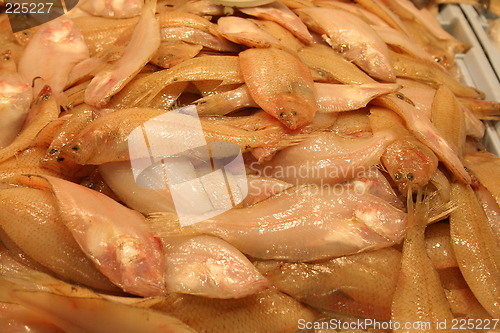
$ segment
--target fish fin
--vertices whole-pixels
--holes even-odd
[[[280,141],[278,149],[282,149],[288,147],[296,145],[309,138],[313,136],[312,134],[296,134],[298,135],[294,135],[286,136]]]
[[[411,190],[409,188],[407,201],[408,213],[408,227],[417,227],[425,229],[427,225],[441,220],[447,216],[458,207],[456,202],[452,201],[442,202],[434,207],[431,203],[436,201],[439,194],[437,191],[426,193],[421,188],[417,191],[415,203]]]
[[[425,226],[429,223],[429,219],[430,195],[425,194],[422,189],[418,189],[416,194],[415,203],[414,200],[411,186],[409,186],[408,191],[407,199],[408,219],[408,228],[421,228],[425,229]]]
[[[157,0],[145,0],[144,3],[143,11],[150,10],[152,10],[154,14],[155,13],[157,8]]]
[[[449,214],[459,207],[456,202],[452,200],[448,200],[450,201],[442,202],[442,200],[439,204],[430,206],[428,215],[429,215],[428,225],[440,221],[449,216]],[[433,192],[430,196],[429,201],[433,202],[440,201],[435,197],[439,196],[438,192]]]
[[[1,183],[5,183],[10,185],[27,187],[45,190],[51,190],[50,186],[47,180],[41,176],[37,175],[27,174],[21,174],[6,178],[0,181]]]
[[[172,236],[187,235],[195,235],[200,233],[190,226],[181,227],[177,214],[169,212],[156,212],[148,215],[146,220],[150,230],[156,237],[160,238],[164,238]]]

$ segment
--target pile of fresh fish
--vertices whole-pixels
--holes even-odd
[[[2,14],[0,24],[0,332],[291,332],[382,331],[379,327],[335,328],[327,325],[333,321],[355,323],[364,318],[395,323],[429,323],[429,333],[446,320],[447,328],[500,330],[500,158],[484,150],[481,143],[485,130],[482,120],[500,119],[500,103],[484,100],[484,93],[461,83],[453,57],[469,48],[442,29],[429,9],[417,9],[410,0],[282,0],[273,2],[186,0],[127,0],[123,1],[81,0],[79,6],[64,16],[29,30],[12,33],[6,14]],[[227,209],[209,165],[203,164],[196,127],[213,153],[222,143],[235,149],[243,164],[243,185],[225,171],[233,205]],[[150,157],[158,142],[178,154],[137,175],[133,166]],[[144,132],[159,140],[142,151],[135,149],[131,139]],[[181,220],[181,215],[205,217],[186,226]],[[181,204],[173,190],[192,189]],[[165,180],[165,172],[173,171],[177,178]],[[195,110],[196,117],[177,110]]]

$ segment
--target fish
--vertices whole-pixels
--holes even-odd
[[[398,187],[399,191],[404,195],[410,190],[415,191],[426,186],[437,169],[438,165],[438,159],[434,153],[427,147],[411,136],[398,139],[389,144],[381,156],[381,162],[391,177]]]
[[[387,46],[375,31],[366,23],[362,19],[343,11],[330,8],[306,8],[297,10],[302,20],[313,30],[323,35],[327,43],[338,52],[359,66],[373,77],[385,82],[394,82],[396,77],[393,70]]]
[[[198,134],[197,129],[200,122],[206,142],[230,142],[235,144],[244,152],[260,147],[268,147],[283,148],[294,144],[302,140],[303,136],[295,136],[285,137],[281,128],[274,126],[253,131],[242,129],[228,125],[214,123],[208,120],[196,118],[186,114],[170,114],[167,118],[159,116],[166,114],[164,110],[148,108],[133,108],[129,109],[123,109],[101,117],[95,120],[77,134],[71,142],[61,150],[60,157],[67,158],[79,164],[92,164],[97,165],[105,163],[131,160],[128,142],[129,135],[137,128],[143,125],[146,129],[150,140],[170,140],[169,148],[178,145],[185,146],[190,140],[197,143]],[[133,158],[141,158],[150,156],[137,155]],[[174,132],[172,128],[174,122],[176,127]],[[147,154],[147,152],[138,152],[142,154]]]
[[[417,110],[424,114],[427,118],[431,119],[432,109],[432,103],[436,93],[436,89],[428,86],[423,87],[404,87],[398,91],[408,99],[411,100]]]
[[[391,27],[404,33],[409,36],[410,34],[407,27],[403,22],[400,17],[399,17],[389,8],[382,2],[378,0],[355,0],[355,2],[382,19]]]
[[[289,189],[294,186],[289,183],[270,177],[263,177],[255,175],[247,175],[248,189],[248,193],[242,202],[242,206],[250,206],[256,203],[264,200],[285,190]]]
[[[458,267],[458,263],[456,259],[451,240],[450,231],[450,227],[448,223],[441,222],[430,225],[426,228],[425,235],[425,239],[427,254],[435,268],[440,270],[452,267]]]
[[[221,332],[244,333],[249,331],[266,333],[289,332],[297,330],[297,324],[300,319],[309,322],[313,322],[317,315],[315,311],[274,288],[270,288],[241,299],[214,299],[190,295],[172,294],[163,298],[161,302],[153,306],[153,309],[165,312],[178,318],[197,331],[203,331],[207,333],[217,333]]]
[[[359,109],[366,106],[373,98],[399,90],[400,86],[396,84],[386,84],[380,83],[353,85],[321,83],[315,83],[317,111],[323,113],[347,111]]]
[[[400,269],[401,253],[393,248],[388,248],[351,255],[314,263],[297,263],[278,261],[256,261],[255,265],[279,290],[306,304],[319,308],[335,312],[346,313],[365,318],[374,318],[380,320],[389,320],[391,315],[391,305]]]
[[[179,82],[167,86],[158,93],[152,100],[147,103],[147,107],[164,110],[172,110],[177,105],[179,98],[187,89],[189,82]]]
[[[458,97],[459,101],[462,105],[466,107],[478,118],[482,120],[495,120],[499,119],[500,115],[500,103],[493,101],[481,100],[470,98],[462,98]]]
[[[173,27],[185,27],[190,28],[197,29],[215,36],[220,36],[217,29],[217,25],[211,22],[207,19],[201,16],[191,13],[183,11],[172,11],[168,9],[168,7],[161,6],[159,9],[159,13],[158,17],[160,24],[160,28]]]
[[[260,176],[274,177],[296,185],[303,184],[315,184],[319,185],[340,183],[346,180],[354,178],[369,167],[378,164],[387,146],[395,139],[392,133],[388,131],[381,131],[367,137],[356,138],[344,137],[331,132],[323,132],[317,133],[297,144],[278,152],[271,161],[263,163],[253,163],[249,165],[250,170],[257,172]]]
[[[412,203],[410,195],[408,201],[408,227],[403,246],[400,272],[391,309],[392,313],[391,320],[395,322],[409,322],[413,323],[420,322],[428,323],[429,327],[424,328],[429,332],[437,332],[438,322],[445,320],[449,323],[454,318],[449,305],[438,274],[426,252],[425,229],[428,220],[429,202],[427,198],[423,198],[421,189],[417,194],[416,203]],[[402,328],[395,331],[407,331]]]
[[[460,158],[463,154],[466,136],[466,131],[465,114],[451,90],[445,86],[440,86],[437,90],[432,105],[432,112],[431,119],[437,130],[441,135],[451,146]]]
[[[217,22],[219,32],[227,39],[235,43],[244,45],[250,47],[277,47],[281,44],[279,40],[267,32],[258,27],[255,23],[250,20],[242,18],[229,16],[230,17],[220,17]]]
[[[0,149],[3,148],[12,143],[21,130],[30,107],[32,99],[32,90],[28,83],[24,81],[18,73],[12,74],[0,77],[0,116],[2,120],[0,124]]]
[[[410,56],[390,51],[391,56],[393,63],[395,75],[398,77],[408,78],[429,84],[435,88],[437,88],[441,85],[448,87],[456,96],[470,98],[483,98],[485,97],[484,93],[474,88],[463,85],[457,81],[445,71],[418,60]]]
[[[82,34],[77,25],[71,20],[64,18],[58,18],[40,27],[28,44],[19,62],[18,71],[25,82],[34,83],[34,95],[36,96],[45,85],[49,85],[58,100],[68,81],[71,70],[79,62],[89,58],[89,50]],[[34,80],[38,77],[42,78],[42,80]]]
[[[476,196],[481,204],[485,212],[488,219],[489,224],[496,238],[498,243],[500,243],[500,206],[496,202],[494,198],[491,194],[483,185],[479,184],[475,184],[474,189]]]
[[[82,16],[72,19],[72,20],[81,33],[88,48],[90,57],[94,56],[100,52],[114,45],[121,39],[129,39],[140,17],[121,19],[108,18],[89,16]]]
[[[205,56],[203,57],[196,57],[182,62],[171,68],[149,74],[132,81],[128,84],[117,94],[113,98],[106,106],[112,109],[118,105],[122,108],[127,108],[148,105],[163,89],[172,84],[179,82],[210,80],[220,80],[224,84],[242,83],[244,82],[240,69],[238,56]]]
[[[216,4],[208,0],[197,0],[193,1],[188,1],[184,2],[180,1],[180,5],[174,8],[178,11],[186,12],[197,15],[202,17],[209,16],[222,16],[226,14],[224,6]]]
[[[217,299],[242,298],[256,293],[269,287],[269,282],[262,276],[248,259],[237,249],[219,238],[206,235],[197,235],[195,236],[175,236],[163,238],[165,253],[165,275],[166,291],[173,293],[179,293],[202,296]]]
[[[240,9],[243,13],[260,18],[278,23],[292,33],[299,39],[306,44],[312,43],[312,37],[303,21],[290,9],[285,5],[279,2],[274,2],[269,4],[263,5],[256,7],[248,7]]]
[[[197,111],[199,115],[225,115],[231,112],[239,109],[252,107],[257,109],[258,104],[254,101],[246,84],[245,84],[233,90],[216,94],[209,95],[201,98],[195,101]]]
[[[446,140],[442,138],[435,127],[428,118],[416,111],[414,106],[404,100],[405,96],[401,94],[382,96],[374,100],[374,104],[385,107],[393,111],[403,119],[409,131],[420,141],[433,151],[434,153],[461,182],[468,183],[471,181],[469,174],[465,170],[461,161]]]
[[[41,161],[42,166],[47,169],[59,173],[63,178],[70,179],[74,179],[81,175],[83,167],[61,156],[61,152],[72,140],[80,131],[92,122],[95,116],[92,108],[87,105],[82,104],[82,108],[77,110],[73,110],[73,113],[68,116],[59,118],[58,120],[63,122],[60,127],[53,133],[50,136],[48,147],[44,147],[46,152]]]
[[[352,3],[347,3],[335,1],[330,1],[322,1],[317,4],[317,7],[323,7],[339,9],[343,10],[352,14],[359,17],[372,26],[383,26],[388,27],[388,24],[382,19],[380,17],[365,9]]]
[[[499,245],[489,225],[488,218],[470,185],[459,183],[452,183],[451,199],[457,203],[457,207],[450,215],[450,229],[453,248],[459,266],[465,280],[479,302],[493,318],[498,318],[500,314],[500,306],[499,302],[500,296],[500,254]]]
[[[198,29],[187,27],[165,27],[160,30],[161,41],[171,43],[180,41],[202,46],[214,50],[222,52],[238,52],[239,47],[222,36],[218,35],[216,36]]]
[[[443,28],[434,15],[426,8],[418,10],[409,0],[399,1],[388,0],[389,8],[396,12],[397,12],[400,17],[404,17],[406,23],[407,22],[416,24],[420,27],[420,34],[430,35],[429,36],[443,44],[445,49],[449,54],[466,53],[469,47],[455,38]]]
[[[168,186],[161,189],[153,189],[152,186],[139,186],[134,177],[130,161],[123,161],[121,162],[112,162],[99,165],[99,172],[106,183],[119,198],[123,202],[129,207],[146,215],[157,212],[175,212],[175,207]],[[151,185],[156,184],[157,180],[153,179],[145,180],[143,181],[149,181]]]
[[[156,2],[151,0],[147,3],[139,20],[123,53],[122,57],[111,65],[97,73],[85,90],[84,102],[90,105],[100,107],[106,105],[110,98],[123,88],[142,67],[150,60],[160,45],[160,39],[159,24],[155,16],[155,10]],[[139,47],[139,45],[145,45],[148,47]]]
[[[43,178],[37,177],[40,182],[45,181],[54,195],[61,222],[65,225],[88,258],[94,263],[101,273],[107,277],[115,284],[127,292],[143,296],[156,296],[164,293],[164,263],[162,262],[163,254],[160,242],[148,230],[144,216],[137,212],[123,206],[107,196],[77,184],[45,175]],[[74,207],[79,207],[75,211]]]
[[[289,8],[293,10],[294,9],[301,8],[314,7],[315,5],[312,1],[306,0],[283,0],[285,1],[280,1],[284,4]]]
[[[258,28],[275,38],[279,41],[279,45],[275,47],[289,51],[287,52],[295,53],[305,45],[303,42],[302,42],[295,36],[290,31],[279,24],[273,21],[268,20],[248,19],[252,22],[257,25]]]
[[[254,258],[283,260],[297,262],[319,260],[357,253],[368,250],[388,247],[400,241],[404,234],[406,223],[406,213],[396,208],[386,201],[370,193],[357,190],[351,186],[343,185],[332,187],[321,187],[309,185],[290,188],[248,207],[232,209],[216,216],[183,228],[171,228],[179,223],[175,214],[165,213],[157,216],[156,225],[163,225],[162,233],[202,233],[220,237],[246,254]],[[320,211],[315,207],[324,207]]]
[[[408,36],[401,32],[397,30],[387,26],[373,26],[373,28],[382,39],[386,43],[416,58],[419,58],[426,62],[430,64],[437,64],[433,58],[421,47],[415,44],[415,41]]]
[[[66,332],[106,332],[110,330],[124,332],[128,331],[157,332],[161,330],[167,330],[178,333],[194,333],[195,331],[173,316],[146,308],[123,304],[100,298],[89,298],[73,297],[45,291],[16,290],[15,284],[8,293],[7,299],[11,302],[22,305],[38,314]]]
[[[162,42],[159,47],[155,54],[154,54],[149,62],[166,69],[167,69],[172,67],[188,59],[194,58],[202,49],[204,47],[201,45],[195,45],[182,42],[173,43],[167,42]]]
[[[29,146],[43,128],[51,121],[58,118],[60,111],[52,90],[49,86],[46,86],[41,89],[38,95],[33,102],[24,121],[24,124],[22,130],[10,144],[0,149],[0,163],[10,158],[21,151],[29,147]]]
[[[41,189],[24,187],[13,188],[0,190],[1,204],[2,213],[0,217],[0,225],[5,232],[17,245],[27,255],[58,276],[68,281],[85,285],[103,291],[112,291],[116,293],[119,289],[115,286],[95,268],[94,264],[84,254],[70,232],[61,221],[54,199],[49,191]]]
[[[57,333],[63,333],[63,331],[44,317],[18,304],[2,302],[0,304],[1,313],[0,318],[0,329],[4,332],[26,332],[33,331],[31,332],[50,333],[48,332]]]
[[[457,317],[463,317],[464,315],[476,318],[489,318],[488,314],[477,300],[464,279],[458,267],[452,267],[454,268],[443,269],[438,271],[443,285],[444,290],[452,312]]]
[[[140,0],[112,1],[83,0],[84,1],[79,1],[79,8],[95,16],[114,18],[118,19],[139,16],[144,3],[144,1]]]
[[[363,138],[371,136],[374,132],[372,130],[368,115],[367,109],[358,109],[360,110],[349,111],[351,112],[329,113],[317,113],[316,119],[319,115],[328,116],[336,116],[336,119],[334,123],[324,129],[333,133],[341,137],[354,139],[359,138]]]
[[[17,73],[17,65],[13,57],[12,56],[13,51],[9,49],[1,50],[5,47],[2,45],[0,45],[0,76],[7,76],[11,74]]]
[[[301,48],[298,53],[299,58],[321,79],[321,82],[352,84],[376,83],[377,82],[352,63],[345,59],[330,47],[323,45],[312,45]],[[315,81],[319,81],[319,79],[315,79]]]
[[[498,180],[498,174],[500,163],[500,159],[495,155],[489,152],[483,151],[475,152],[464,155],[464,163],[469,170],[471,170],[474,175],[485,188],[492,194],[495,199],[496,203],[500,205],[500,184]]]
[[[116,61],[123,56],[124,52],[129,41],[128,35],[120,38],[112,45],[98,52],[91,57],[77,63],[72,69],[69,76],[68,82],[66,87],[71,87],[65,90],[66,93],[73,88],[76,84],[81,83],[85,80],[90,80],[97,75],[96,74],[109,67],[108,64]]]
[[[51,169],[45,168],[42,162],[46,152],[46,147],[40,146],[36,146],[25,149],[14,156],[6,160],[0,164],[0,180],[7,182],[17,175],[28,174],[50,175],[62,178],[67,178],[62,170]]]
[[[316,112],[314,83],[307,67],[296,57],[285,51],[273,48],[267,49],[249,49],[239,53],[241,72],[253,100],[265,111],[282,122],[291,129],[297,129],[311,122]]]

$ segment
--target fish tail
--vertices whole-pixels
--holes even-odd
[[[285,137],[280,141],[278,149],[283,149],[287,147],[296,145],[300,143],[306,139],[312,136],[313,135],[307,134],[299,134],[297,135],[296,135]]]
[[[421,228],[425,229],[425,227],[428,223],[429,219],[430,196],[425,194],[422,189],[418,189],[415,200],[414,202],[414,195],[412,192],[411,186],[409,186],[408,191],[407,201],[408,217],[408,228]]]
[[[143,12],[150,10],[154,13],[153,14],[156,12],[157,4],[157,0],[144,0],[144,3]]]
[[[169,212],[158,212],[156,213],[151,213],[147,218],[147,222],[149,229],[155,237],[162,238],[166,238],[172,236],[189,235],[193,235],[200,234],[195,229],[189,226],[181,227],[177,214]]]

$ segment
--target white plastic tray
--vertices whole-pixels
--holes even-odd
[[[496,48],[492,46],[485,32],[487,22],[479,16],[474,8],[469,5],[447,5],[440,13],[438,17],[443,27],[455,37],[461,41],[471,46],[471,49],[465,54],[461,55],[457,55],[456,60],[457,64],[460,68],[463,82],[468,85],[473,86],[485,92],[487,100],[500,101],[500,83],[497,73],[500,73],[500,54]],[[487,122],[484,143],[488,150],[500,157],[500,122]],[[496,66],[497,72],[494,71]]]

